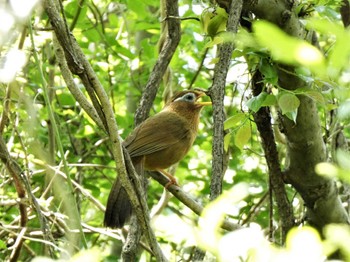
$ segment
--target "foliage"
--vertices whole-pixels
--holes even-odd
[[[236,47],[226,85],[225,109],[228,117],[225,123],[225,149],[229,156],[227,170],[223,183],[224,196],[209,205],[212,138],[212,109],[203,109],[199,134],[194,146],[177,167],[176,176],[181,187],[207,208],[200,219],[173,196],[159,215],[153,217],[153,225],[162,248],[171,260],[190,260],[194,246],[199,245],[223,261],[236,261],[239,257],[248,261],[259,261],[262,255],[270,257],[272,261],[304,255],[304,245],[310,245],[309,254],[315,261],[338,250],[350,261],[349,247],[350,235],[348,228],[332,225],[325,228],[325,240],[312,228],[295,229],[288,235],[286,248],[279,248],[281,234],[276,203],[269,198],[269,178],[260,139],[252,115],[264,106],[278,108],[295,123],[301,96],[306,96],[316,101],[323,125],[324,137],[328,148],[332,148],[332,139],[336,131],[334,122],[340,125],[346,138],[349,139],[350,83],[349,73],[350,33],[340,23],[338,12],[338,1],[307,1],[315,5],[309,16],[302,20],[307,29],[318,32],[320,48],[315,47],[307,41],[290,36],[272,24],[263,21],[253,22],[253,34],[242,28],[234,38]],[[22,31],[20,24],[13,24],[7,42],[1,42],[1,51],[9,59],[20,59],[10,57],[11,50],[20,50],[20,56],[27,55],[22,69],[14,68],[18,75],[13,79],[8,79],[12,74],[1,68],[0,112],[9,119],[1,132],[9,151],[27,178],[29,191],[41,208],[29,204],[27,211],[29,220],[23,236],[25,240],[19,261],[27,261],[36,257],[69,258],[71,250],[81,249],[67,245],[66,227],[70,225],[66,214],[77,205],[88,249],[73,257],[70,261],[111,261],[119,257],[121,231],[103,229],[103,206],[106,202],[110,188],[117,174],[109,151],[107,135],[95,124],[76,102],[67,88],[55,59],[50,28],[47,17],[38,4],[28,21],[18,18],[18,14],[9,12],[18,22],[22,22],[29,31]],[[107,92],[112,103],[121,138],[125,138],[133,128],[133,116],[157,55],[162,22],[159,15],[160,1],[125,0],[117,1],[63,1],[65,15],[69,27]],[[228,18],[221,8],[217,20],[204,22],[211,28],[205,32],[201,23],[195,20],[181,20],[182,40],[170,64],[175,91],[188,88],[194,80],[194,87],[207,89],[211,86],[216,55],[217,44],[227,40],[224,34],[218,41],[214,38],[225,28],[221,25]],[[2,163],[0,177],[0,260],[7,260],[16,248],[15,241],[20,231],[17,195],[12,178]],[[317,173],[349,182],[349,154],[343,150],[328,156],[337,160],[332,164],[318,164]],[[312,87],[287,90],[278,86],[277,61],[297,67],[297,75]],[[180,6],[180,17],[201,17],[203,10],[207,10],[209,4],[182,0]],[[259,69],[264,76],[265,91],[253,98],[248,88],[250,80],[249,69]],[[303,220],[305,212],[302,199],[294,189],[288,186],[286,190],[298,222]],[[252,227],[224,234],[215,224],[223,219],[224,213],[232,222]],[[147,200],[150,206],[156,206],[164,190],[156,181],[150,180]],[[151,114],[160,111],[163,105],[162,94],[165,88],[161,86]],[[282,136],[276,129],[276,136],[279,143],[281,163],[287,160]],[[238,244],[248,236],[256,241],[236,248],[243,252],[232,251],[232,243]],[[47,239],[43,236],[41,214],[45,216],[50,235]],[[140,259],[151,260],[151,254],[144,252]],[[75,79],[82,91],[86,92],[81,82]],[[37,258],[33,261],[51,261],[46,258]],[[346,194],[345,186],[340,186],[341,193]],[[71,179],[74,195],[69,190]],[[306,3],[301,0],[300,10]],[[332,117],[337,110],[339,117]]]

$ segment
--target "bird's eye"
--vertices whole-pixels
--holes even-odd
[[[196,97],[194,93],[188,93],[174,100],[175,101],[179,101],[194,102],[196,98]]]
[[[190,101],[194,101],[195,99],[195,95],[192,93],[188,93],[190,94],[186,94],[183,98],[185,99],[183,100]]]

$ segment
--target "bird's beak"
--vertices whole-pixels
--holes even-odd
[[[201,106],[208,106],[212,105],[212,102],[197,102],[194,104]]]
[[[196,101],[195,104],[199,106],[211,106],[212,104],[212,102],[202,101]],[[200,98],[204,96],[206,96],[206,95],[204,92],[202,93],[197,97]]]

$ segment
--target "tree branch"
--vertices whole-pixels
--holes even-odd
[[[195,200],[190,196],[181,188],[177,186],[172,184],[167,188],[170,193],[171,193],[179,200],[196,214],[200,216],[203,210],[203,206],[202,206]],[[158,172],[148,172],[149,175],[164,187],[169,183],[169,179],[165,176],[162,174]],[[226,230],[231,231],[242,228],[240,227],[242,226],[224,220],[222,226],[221,224],[221,228]]]
[[[270,112],[268,107],[262,107],[257,112],[253,114],[255,122],[259,131],[262,141],[262,145],[265,155],[266,160],[269,170],[269,174],[271,182],[271,186],[275,196],[278,208],[279,215],[281,219],[282,235],[282,243],[285,242],[288,231],[294,226],[294,222],[293,209],[291,204],[288,199],[286,192],[279,160],[277,148],[274,135],[271,124],[271,117]],[[256,71],[252,78],[252,90],[254,96],[257,96],[262,92],[263,88],[263,77],[260,71]]]
[[[166,38],[155,65],[151,73],[141,98],[140,104],[136,112],[135,117],[135,125],[137,125],[144,121],[148,116],[154,100],[156,96],[157,92],[163,76],[171,60],[180,41],[181,34],[180,33],[180,20],[172,17],[178,17],[178,2],[171,0],[166,0],[165,3],[167,16],[165,20],[167,24],[167,33]]]
[[[210,186],[210,198],[213,200],[221,194],[222,188],[222,181],[225,171],[224,164],[226,156],[224,149],[224,119],[225,121],[224,103],[223,103],[225,94],[226,78],[231,60],[232,54],[234,48],[232,42],[227,42],[219,45],[219,60],[215,66],[213,83],[208,92],[208,94],[211,98],[213,102],[213,113],[214,121],[212,159],[212,174]],[[242,8],[242,0],[232,1],[229,12],[226,31],[229,33],[236,33],[239,23],[240,16]]]
[[[75,99],[80,105],[83,109],[91,118],[96,124],[106,132],[107,131],[100,118],[96,110],[90,103],[74,81],[72,74],[68,67],[66,60],[64,58],[64,53],[62,47],[59,45],[56,37],[54,37],[53,42],[55,50],[56,57],[62,74],[62,76],[69,90]]]

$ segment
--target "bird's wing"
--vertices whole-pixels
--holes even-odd
[[[191,132],[189,128],[186,124],[186,120],[179,116],[175,113],[171,112],[165,112],[163,111],[146,120],[136,128],[133,131],[125,140],[124,143],[131,157],[133,157],[151,154],[164,149],[179,142]]]

